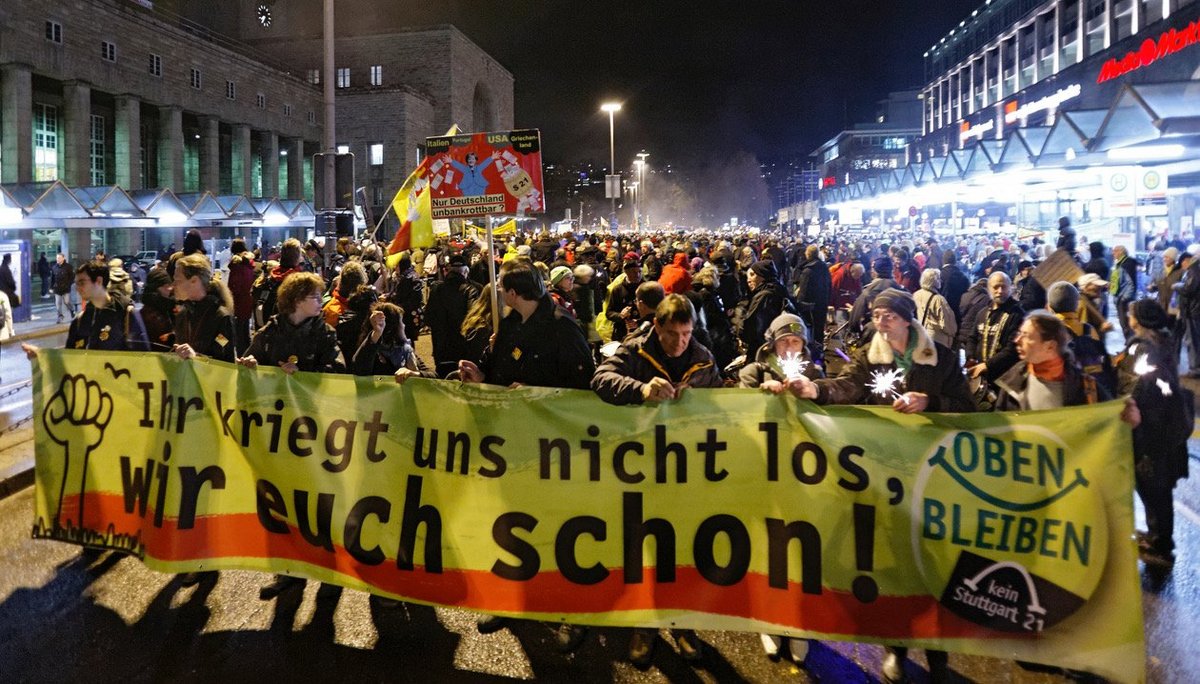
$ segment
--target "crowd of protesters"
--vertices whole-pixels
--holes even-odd
[[[146,275],[139,308],[123,285],[121,264],[99,258],[71,269],[59,258],[52,277],[60,314],[72,315],[67,348],[171,352],[186,360],[198,356],[296,371],[435,378],[462,382],[589,389],[614,405],[672,401],[688,390],[727,386],[749,387],[830,404],[883,404],[903,413],[1051,409],[1125,397],[1124,419],[1134,426],[1135,487],[1146,508],[1147,531],[1139,533],[1139,550],[1149,572],[1170,572],[1174,562],[1172,488],[1187,472],[1186,440],[1192,429],[1190,394],[1179,385],[1181,344],[1186,339],[1190,377],[1200,376],[1200,262],[1186,245],[1164,248],[1161,267],[1142,268],[1124,248],[1091,243],[1083,255],[1065,218],[1056,237],[1024,243],[992,237],[947,240],[914,233],[883,239],[838,235],[812,240],[729,234],[515,235],[495,245],[445,237],[431,247],[389,254],[384,243],[289,241],[256,250],[235,238],[223,268],[216,268],[197,233]],[[767,655],[803,661],[809,642],[762,635]],[[628,653],[634,664],[648,667],[658,635],[652,630],[635,630]],[[1072,279],[1047,282],[1037,267],[1059,250],[1067,252]],[[674,636],[683,657],[700,660],[704,642],[685,629]],[[905,651],[890,648],[882,670],[887,681],[903,680]],[[891,395],[870,392],[867,378],[885,370],[899,378]],[[563,651],[577,649],[588,630],[564,624],[557,633]],[[281,575],[260,593],[267,600],[303,583]],[[69,270],[84,308],[75,314],[63,288]],[[936,681],[948,676],[948,659],[934,651],[928,658]],[[414,343],[421,334],[430,334],[433,359],[420,359]],[[478,622],[482,633],[502,629],[508,622],[488,615]],[[1111,356],[1106,337],[1123,334],[1124,352]],[[498,329],[491,324],[494,306],[500,306]]]

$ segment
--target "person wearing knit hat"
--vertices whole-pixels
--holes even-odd
[[[572,275],[571,269],[565,266],[557,266],[550,271],[550,283],[551,287],[557,287],[562,280]]]
[[[809,330],[801,318],[795,314],[783,313],[774,319],[767,330],[764,343],[756,352],[753,362],[746,364],[739,373],[739,387],[760,388],[775,394],[783,392],[796,377],[789,377],[797,372],[793,363],[798,362],[806,365],[798,372],[812,379],[822,377],[820,366],[813,364],[808,350]]]
[[[1052,312],[1058,314],[1064,314],[1068,313],[1077,314],[1079,305],[1079,292],[1071,283],[1064,281],[1057,281],[1050,286],[1047,291],[1047,308]]]
[[[898,288],[889,288],[876,295],[872,305],[873,312],[885,308],[906,321],[916,321],[916,304],[912,295],[906,291]],[[873,318],[877,317],[873,313]]]
[[[1129,305],[1127,321],[1132,333],[1118,367],[1118,395],[1131,396],[1141,418],[1140,424],[1133,427],[1135,489],[1144,504],[1147,531],[1139,534],[1139,554],[1149,569],[1167,572],[1173,567],[1174,557],[1172,491],[1177,480],[1187,476],[1187,441],[1194,428],[1194,417],[1188,399],[1179,383],[1177,353],[1174,348],[1167,313],[1155,299],[1140,299]]]
[[[778,273],[773,261],[767,260],[760,260],[751,264],[749,271],[757,276],[764,281],[769,282],[778,280]]]
[[[1116,388],[1116,378],[1111,356],[1105,347],[1102,337],[1095,327],[1081,319],[1080,312],[1081,295],[1071,283],[1064,281],[1059,281],[1052,284],[1047,290],[1047,309],[1057,317],[1066,327],[1071,336],[1070,348],[1075,362],[1085,374],[1089,376],[1110,395],[1114,395]]]

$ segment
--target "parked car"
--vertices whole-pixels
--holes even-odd
[[[147,269],[153,268],[159,261],[158,256],[156,251],[150,250],[148,251],[141,251],[136,254],[135,258]]]

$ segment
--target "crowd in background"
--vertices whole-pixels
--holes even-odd
[[[510,386],[518,384],[589,389],[616,404],[671,401],[687,388],[742,386],[833,404],[881,404],[909,414],[923,411],[1046,410],[1124,397],[1124,419],[1134,426],[1134,453],[1112,457],[1132,459],[1148,526],[1138,540],[1148,572],[1169,573],[1174,563],[1172,488],[1187,472],[1186,438],[1192,432],[1191,395],[1180,384],[1179,364],[1185,339],[1189,377],[1200,376],[1200,261],[1192,258],[1200,247],[1164,243],[1142,264],[1123,247],[1079,240],[1065,218],[1056,234],[1020,241],[998,235],[948,239],[910,231],[879,237],[844,231],[809,240],[752,234],[666,233],[607,235],[520,234],[499,239],[494,250],[477,240],[444,237],[431,247],[391,253],[383,241],[287,242],[254,248],[238,237],[214,262],[195,231],[140,280],[104,255],[73,268],[60,257],[47,273],[61,316],[72,318],[66,347],[164,352],[300,371],[436,378]],[[762,635],[768,655],[803,661],[808,642]],[[636,630],[630,644],[630,660],[645,667],[657,638],[652,630]],[[692,632],[679,631],[675,643],[688,660],[700,659],[704,645]],[[903,679],[904,649],[889,649],[883,672],[890,682]],[[558,633],[563,650],[576,649],[588,630],[566,625]],[[281,576],[261,593],[266,600],[304,581]],[[893,373],[894,386],[877,392],[869,381],[879,373]],[[433,359],[420,358],[414,341],[429,334]],[[930,653],[935,679],[947,676],[947,659]],[[487,616],[478,625],[484,633],[505,627],[505,619]],[[77,314],[66,295],[72,281],[83,305]]]

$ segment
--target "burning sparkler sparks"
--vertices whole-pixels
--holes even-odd
[[[780,366],[787,381],[793,381],[802,377],[810,362],[805,361],[800,353],[792,352],[788,352],[779,357],[779,362]]]
[[[870,380],[867,385],[871,392],[880,396],[897,399],[907,403],[907,398],[898,391],[897,388],[903,380],[903,371],[899,369],[895,369],[888,371],[873,371]]]
[[[1149,363],[1148,356],[1141,356],[1136,360],[1134,367],[1134,372],[1140,376],[1155,372],[1157,367]]]

